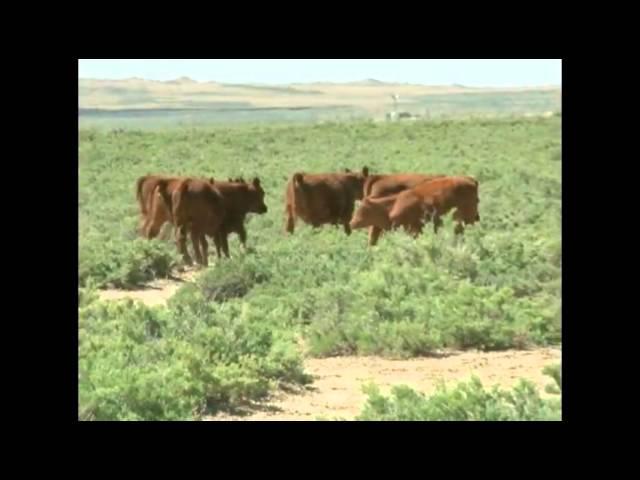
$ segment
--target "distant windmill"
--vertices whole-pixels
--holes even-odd
[[[394,112],[398,111],[397,110],[397,102],[399,98],[399,95],[394,93],[394,94],[391,95],[392,98],[394,103]]]

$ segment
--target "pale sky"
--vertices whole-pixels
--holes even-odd
[[[524,86],[561,85],[561,59],[451,59],[381,60],[279,59],[275,60],[259,59],[181,60],[161,59],[79,59],[79,78],[118,79],[137,77],[153,80],[171,80],[184,76],[199,81],[214,81],[222,83],[239,83],[280,84],[322,82],[348,82],[372,79],[388,82],[411,83],[429,85],[450,85],[455,83],[475,87],[519,87]]]

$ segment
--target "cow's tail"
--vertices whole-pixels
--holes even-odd
[[[142,197],[142,191],[143,185],[145,181],[148,177],[147,176],[143,176],[137,179],[136,186],[136,198],[140,206],[141,213],[146,216],[148,212],[143,198]]]
[[[168,191],[168,186],[169,180],[163,179],[158,182],[156,187],[154,190],[154,194],[159,194],[167,209],[172,223],[174,222],[173,213],[173,203],[171,194]]]
[[[173,205],[169,204],[170,207],[172,207],[171,212],[173,218],[176,219],[181,208],[181,206],[184,201],[185,194],[188,188],[190,183],[189,179],[184,179],[178,186],[173,194],[169,196],[173,201]]]

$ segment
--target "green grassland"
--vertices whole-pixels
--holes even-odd
[[[141,419],[192,418],[254,400],[283,385],[307,383],[297,342],[302,338],[312,356],[379,354],[390,357],[426,356],[441,348],[477,348],[487,350],[559,344],[561,337],[561,116],[545,118],[470,119],[380,123],[368,121],[284,124],[248,124],[126,129],[81,128],[79,132],[79,163],[80,417],[90,419]],[[450,217],[436,237],[429,227],[416,241],[401,232],[383,235],[377,247],[368,249],[365,230],[346,236],[340,228],[328,227],[316,230],[299,222],[293,236],[284,233],[284,191],[287,178],[295,171],[328,172],[367,165],[372,173],[419,172],[474,175],[479,181],[481,223],[468,227],[463,238],[455,238]],[[130,289],[156,276],[165,276],[181,263],[172,240],[143,240],[135,233],[139,215],[134,193],[135,179],[150,172],[220,177],[261,177],[269,213],[248,217],[249,253],[243,253],[235,236],[230,243],[233,259],[211,263],[194,285],[183,286],[164,308],[131,303],[107,304],[96,299],[94,289],[110,285]]]

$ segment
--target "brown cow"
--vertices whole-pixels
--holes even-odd
[[[295,173],[288,182],[286,190],[285,207],[287,217],[285,230],[289,233],[294,233],[296,217],[300,217],[304,222],[316,228],[324,224],[343,225],[346,234],[350,236],[351,230],[349,222],[353,213],[355,201],[363,198],[363,183],[368,175],[368,168],[364,166],[361,173],[350,172],[347,168],[344,173],[315,174]]]
[[[217,182],[216,187],[223,197],[225,208],[224,217],[219,230],[218,235],[215,239],[217,257],[221,257],[220,249],[229,258],[228,237],[230,233],[237,233],[242,246],[246,251],[246,243],[247,235],[244,224],[247,213],[265,214],[268,210],[264,200],[265,193],[257,176],[251,183],[245,182],[242,178],[238,178],[233,182]]]
[[[366,179],[363,187],[364,191],[364,197],[386,197],[390,195],[396,194],[413,187],[425,181],[443,177],[444,175],[438,174],[398,173],[400,174],[387,174],[371,175]],[[375,245],[383,229],[377,226],[373,225],[369,229],[369,245]]]
[[[221,251],[229,258],[228,239],[229,234],[235,232],[239,235],[242,245],[246,250],[246,231],[244,225],[244,221],[248,213],[254,213],[263,214],[267,212],[267,207],[264,203],[264,191],[261,186],[259,178],[255,177],[251,183],[241,182],[221,182],[209,183],[208,189],[203,186],[206,182],[191,179],[180,185],[182,186],[169,193],[167,187],[170,183],[166,181],[159,181],[157,189],[167,208],[173,213],[175,223],[181,227],[178,238],[180,239],[179,249],[188,263],[184,246],[186,231],[191,231],[194,248],[198,256],[196,248],[198,241],[206,250],[206,243],[203,238],[204,234],[211,236],[214,240],[218,257],[222,256]],[[220,200],[218,204],[213,200],[214,196]],[[204,264],[206,267],[207,263],[205,254]]]
[[[395,194],[379,198],[365,197],[354,214],[350,222],[351,228],[356,229],[369,227],[369,245],[372,246],[376,245],[381,232],[391,230],[392,226],[389,215],[399,195]],[[422,231],[423,224],[422,219],[416,218],[414,224],[408,225],[403,225],[405,231],[416,236]]]
[[[478,193],[478,182],[473,177],[465,176],[453,176],[429,180],[399,194],[389,214],[392,228],[402,225],[410,226],[415,225],[417,221],[433,219],[435,234],[442,225],[441,217],[451,210],[455,209],[453,217],[457,222],[455,233],[461,235],[464,231],[463,224],[472,224],[480,220],[478,209],[479,198]]]
[[[186,233],[190,232],[195,256],[197,263],[204,266],[208,266],[208,246],[205,235],[216,237],[225,214],[225,205],[221,194],[218,190],[216,184],[198,179],[191,179],[187,178],[180,181],[171,192],[167,186],[174,180],[163,180],[159,181],[154,192],[161,197],[166,208],[170,213],[172,222],[175,227],[175,234],[178,250],[182,255],[186,264],[192,264],[192,260],[188,253],[186,245]]]
[[[166,187],[171,194],[181,181],[189,177],[180,176],[158,175],[146,175],[138,179],[136,183],[136,197],[140,207],[141,219],[139,227],[140,233],[146,238],[151,239],[157,236],[165,222],[171,222],[171,214],[164,203],[157,194],[154,194],[159,182],[166,182]],[[210,177],[209,182],[214,184],[214,179]]]

